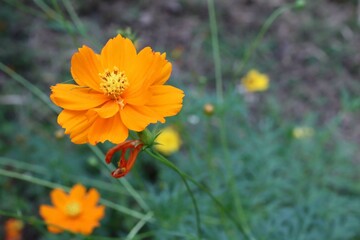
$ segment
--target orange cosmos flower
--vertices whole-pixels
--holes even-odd
[[[99,55],[87,46],[80,48],[78,52],[73,55],[71,62],[71,72],[76,84],[58,84],[51,87],[52,93],[50,97],[55,104],[63,109],[58,118],[58,123],[65,129],[65,133],[70,135],[71,141],[78,144],[89,143],[94,145],[100,142],[109,141],[116,144],[123,142],[128,136],[128,130],[143,131],[150,123],[165,122],[164,117],[176,115],[182,108],[183,91],[172,86],[164,85],[170,77],[172,66],[166,59],[166,53],[153,52],[149,46],[137,53],[133,43],[128,39],[119,35],[107,42]]]
[[[6,221],[5,226],[5,240],[21,240],[22,238],[22,230],[24,226],[24,223],[20,220],[14,219],[10,219]]]
[[[116,178],[119,178],[125,176],[131,169],[135,162],[136,158],[138,154],[141,150],[144,145],[140,140],[128,140],[110,149],[107,153],[105,159],[106,163],[110,163],[113,156],[116,152],[121,151],[121,154],[117,169],[112,172],[112,176]],[[129,152],[130,150],[128,158],[126,158],[126,154],[128,150]]]
[[[59,233],[65,230],[75,233],[80,233],[86,235],[90,235],[95,227],[99,226],[99,222],[104,216],[105,206],[97,206],[100,196],[96,189],[90,189],[87,194],[84,186],[80,184],[77,184],[71,189],[69,194],[67,194],[61,189],[54,189],[51,193],[51,200],[54,206],[42,205],[40,207],[40,214],[48,225],[48,230],[53,233]]]

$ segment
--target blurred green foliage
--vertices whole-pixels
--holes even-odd
[[[302,98],[300,88],[304,84],[299,77],[289,78],[290,88],[299,101],[309,102],[310,111],[292,110],[297,107],[277,96],[281,90],[274,78],[269,91],[255,94],[238,92],[239,82],[232,80],[225,83],[226,88],[223,103],[216,103],[214,95],[212,72],[205,76],[193,74],[191,79],[184,81],[191,73],[179,73],[170,80],[171,84],[184,89],[186,95],[182,112],[176,117],[168,119],[166,124],[174,126],[179,130],[183,143],[181,151],[168,158],[183,171],[208,188],[224,205],[226,209],[238,217],[243,215],[256,239],[302,239],[306,240],[331,239],[360,239],[360,167],[358,145],[354,138],[348,138],[343,125],[346,118],[359,116],[360,99],[358,94],[359,82],[351,81],[341,87],[335,113],[330,117],[324,118],[324,112],[335,112],[330,109],[316,110],[320,106],[328,106],[327,99],[318,100]],[[139,156],[135,166],[124,183],[111,178],[109,169],[104,166],[102,156],[92,148],[72,144],[68,137],[56,137],[56,116],[30,92],[19,85],[7,74],[0,72],[1,81],[0,89],[1,95],[15,95],[21,104],[0,102],[0,169],[18,173],[69,187],[78,182],[99,189],[102,198],[115,204],[114,208],[107,207],[106,216],[94,233],[94,239],[122,238],[145,239],[196,239],[196,224],[191,199],[178,175],[143,152]],[[69,1],[37,1],[28,5],[22,1],[5,2],[0,9],[0,45],[9,47],[0,49],[0,61],[11,67],[41,89],[48,84],[38,78],[37,67],[33,68],[32,56],[37,54],[37,50],[28,48],[23,39],[27,38],[26,21],[28,12],[42,13],[40,18],[54,31],[62,32],[74,40],[74,50],[81,45],[75,44],[93,30],[83,24]],[[0,179],[0,224],[4,223],[12,214],[25,219],[24,236],[28,239],[91,239],[69,233],[51,235],[42,224],[25,218],[33,216],[39,220],[38,205],[49,203],[49,187],[2,175]],[[302,24],[303,40],[326,46],[325,59],[302,59],[304,66],[318,64],[326,77],[329,73],[329,68],[339,73],[345,72],[341,61],[350,61],[347,67],[357,77],[359,72],[347,56],[354,50],[344,44],[326,45],[327,37],[339,34],[339,41],[343,41],[340,29],[324,28],[324,23],[312,21]],[[219,209],[203,191],[191,184],[199,206],[203,239],[245,239],[241,232]],[[249,36],[244,36],[245,46],[232,50],[233,38],[222,38],[219,49],[227,57],[222,60],[225,79],[234,79],[237,65],[232,63],[243,56],[246,47],[250,45],[254,32],[250,31]],[[276,62],[270,49],[279,47],[269,34],[249,64],[262,66],[266,70],[276,69]],[[300,124],[314,128],[314,136],[298,140],[292,136],[292,130]],[[215,107],[215,113],[210,116],[203,113],[203,106],[211,102]],[[211,52],[210,36],[206,36],[203,52]],[[193,3],[184,0],[183,6],[207,7],[199,2]],[[135,35],[128,27],[121,32],[141,38],[141,33]],[[99,149],[106,152],[112,144],[99,144]],[[132,6],[140,15],[142,4]],[[220,33],[225,35],[226,28],[220,22]],[[144,221],[137,233],[134,226]],[[144,203],[131,193],[132,188]],[[54,77],[58,79],[65,79],[69,75]],[[81,11],[88,11],[84,6],[80,6]],[[310,35],[319,31],[327,31],[320,34]],[[127,214],[130,209],[137,213]],[[87,39],[96,42],[101,39]],[[290,110],[295,111],[295,118]]]

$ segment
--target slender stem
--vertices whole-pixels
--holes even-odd
[[[26,88],[47,105],[49,109],[56,113],[60,113],[60,109],[53,105],[50,101],[48,95],[44,94],[40,89],[23,77],[7,66],[0,62],[0,69],[7,74],[13,79]],[[146,203],[132,186],[127,180],[123,178],[118,180],[127,190],[134,198],[144,210],[149,211],[150,209]],[[104,163],[104,155],[98,146],[93,146],[88,144],[88,146],[96,155],[101,163],[107,167],[110,171],[110,166]]]
[[[184,173],[179,169],[171,162],[159,153],[151,151],[147,149],[145,151],[152,156],[171,168],[184,178],[188,180],[198,187],[200,189],[206,193],[216,205],[220,208],[223,213],[231,219],[231,220],[249,240],[255,240],[251,233],[247,228],[243,226],[243,223],[239,222],[236,217],[234,217],[218,199],[209,191],[206,187],[199,183],[190,176],[185,173]]]
[[[47,187],[52,189],[57,188],[64,189],[64,190],[69,192],[70,188],[65,186],[48,181],[29,175],[19,173],[12,171],[1,169],[0,170],[0,175],[13,178],[33,183],[38,185]],[[135,218],[138,218],[143,219],[145,215],[136,211],[129,209],[117,204],[113,203],[110,201],[101,198],[100,203],[101,203],[107,207],[111,208],[118,211],[131,216]]]
[[[259,32],[256,37],[252,42],[249,48],[247,48],[242,59],[242,62],[240,66],[235,75],[240,75],[257,48],[260,42],[265,34],[269,29],[276,19],[280,16],[285,12],[295,7],[295,4],[285,4],[279,8],[274,11],[267,19],[262,26]]]
[[[125,240],[131,239],[135,239],[134,238],[140,230],[146,223],[147,222],[151,219],[152,219],[153,214],[154,213],[150,212],[147,214],[141,219],[139,221],[131,230],[127,236]]]
[[[197,234],[199,239],[200,239],[201,233],[201,224],[199,211],[198,207],[197,202],[187,181],[186,177],[182,171],[180,169],[167,159],[158,153],[153,150],[147,149],[145,149],[146,152],[153,157],[157,159],[165,165],[167,166],[179,174],[182,179],[189,194],[191,198],[195,211],[195,215],[197,230]]]
[[[0,62],[0,70],[4,72],[17,82],[29,90],[35,95],[42,101],[52,110],[57,113],[59,112],[59,108],[58,108],[52,104],[49,100],[49,97],[45,94],[37,87],[24,78],[13,70],[7,66]]]
[[[151,209],[138,193],[132,186],[125,178],[120,178],[116,179],[119,182],[126,188],[129,193],[138,203],[144,210],[148,211]],[[95,154],[99,159],[101,161],[102,165],[106,167],[110,172],[112,171],[111,166],[107,164],[104,162],[105,156],[100,149],[96,146],[88,145],[89,147]]]
[[[63,3],[72,20],[74,24],[77,28],[80,34],[84,37],[89,37],[87,34],[86,30],[83,23],[81,21],[79,17],[74,9],[74,8],[69,0],[62,0]]]
[[[221,61],[219,47],[218,33],[216,17],[214,0],[208,0],[208,6],[209,20],[211,32],[212,45],[213,51],[213,56],[215,71],[216,89],[217,99],[219,103],[223,103],[223,88],[221,66]]]

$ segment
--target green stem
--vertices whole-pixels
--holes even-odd
[[[65,186],[48,181],[29,175],[19,173],[12,171],[1,169],[0,170],[0,175],[8,177],[15,178],[20,180],[25,181],[50,188],[53,189],[57,188],[64,189],[64,190],[69,192],[70,188]],[[118,211],[131,216],[135,218],[143,219],[145,215],[136,211],[129,209],[117,204],[113,203],[110,201],[101,198],[100,203],[101,203],[107,207],[111,208]]]
[[[116,179],[119,182],[126,188],[129,193],[138,203],[144,210],[148,211],[151,209],[138,193],[132,186],[125,178],[120,178]],[[105,156],[102,152],[97,146],[89,145],[88,144],[89,147],[95,154],[99,159],[104,167],[108,169],[108,171],[112,172],[111,166],[107,164],[104,162]]]
[[[199,211],[198,207],[197,202],[188,183],[185,175],[180,169],[167,159],[158,153],[151,150],[147,148],[145,150],[148,154],[157,159],[162,163],[170,168],[179,174],[179,175],[183,181],[188,192],[191,198],[195,211],[195,215],[197,230],[197,234],[199,239],[200,239],[201,233],[201,224]]]
[[[221,68],[221,63],[219,47],[218,32],[217,26],[214,0],[208,0],[208,9],[211,34],[213,52],[213,56],[215,71],[216,89],[217,99],[219,103],[223,103],[223,88]]]
[[[79,17],[74,9],[74,8],[69,0],[62,0],[63,3],[66,9],[70,16],[72,21],[78,30],[80,34],[84,37],[89,38],[89,37],[84,26]]]
[[[231,191],[233,200],[235,205],[235,210],[240,221],[242,226],[243,231],[247,238],[253,240],[255,239],[250,228],[250,227],[247,222],[247,218],[241,202],[236,189],[236,184],[235,177],[233,171],[231,157],[229,150],[228,143],[226,135],[225,121],[224,116],[221,116],[220,123],[220,139],[224,154],[226,168],[226,172],[228,173],[230,177],[229,182],[229,187]]]
[[[184,178],[188,180],[198,187],[200,189],[206,193],[211,199],[221,210],[240,230],[247,238],[251,240],[255,240],[248,228],[244,226],[242,222],[238,222],[237,218],[233,216],[219,200],[209,191],[206,187],[199,183],[190,176],[184,173],[179,169],[171,162],[163,156],[156,152],[155,153],[147,149],[146,152],[163,163],[171,168]]]
[[[59,112],[59,108],[55,107],[49,100],[49,97],[45,94],[38,88],[13,70],[7,66],[0,62],[0,70],[4,72],[17,82],[29,90],[42,101],[52,110],[57,113]]]
[[[0,69],[7,74],[13,79],[23,86],[31,92],[42,101],[54,112],[58,114],[60,111],[60,109],[56,107],[50,102],[49,97],[45,94],[37,87],[24,78],[13,70],[7,66],[0,62]],[[124,179],[116,179],[121,183],[144,210],[149,211],[150,209],[146,203],[127,180],[123,178]],[[101,163],[106,166],[107,169],[111,171],[110,166],[104,163],[104,155],[98,146],[93,146],[88,144],[88,146],[96,155]]]
[[[296,4],[286,4],[277,9],[270,15],[262,26],[259,32],[256,37],[252,42],[249,48],[246,50],[242,59],[242,62],[239,68],[235,74],[236,75],[240,75],[258,46],[260,42],[265,34],[269,29],[276,19],[280,16],[285,12],[297,6],[294,5]]]
[[[134,238],[140,230],[148,221],[152,219],[153,214],[154,213],[150,212],[147,214],[141,219],[139,221],[131,230],[127,236],[125,240],[131,239],[135,239]]]

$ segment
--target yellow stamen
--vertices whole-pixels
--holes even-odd
[[[100,89],[107,95],[118,101],[121,106],[122,101],[120,95],[128,88],[129,84],[127,77],[123,71],[119,71],[118,67],[114,67],[112,71],[109,71],[107,68],[103,73],[99,73],[100,79],[101,77]]]
[[[81,207],[79,203],[77,202],[71,202],[66,205],[65,210],[66,214],[71,217],[75,217],[80,214],[81,210]]]

